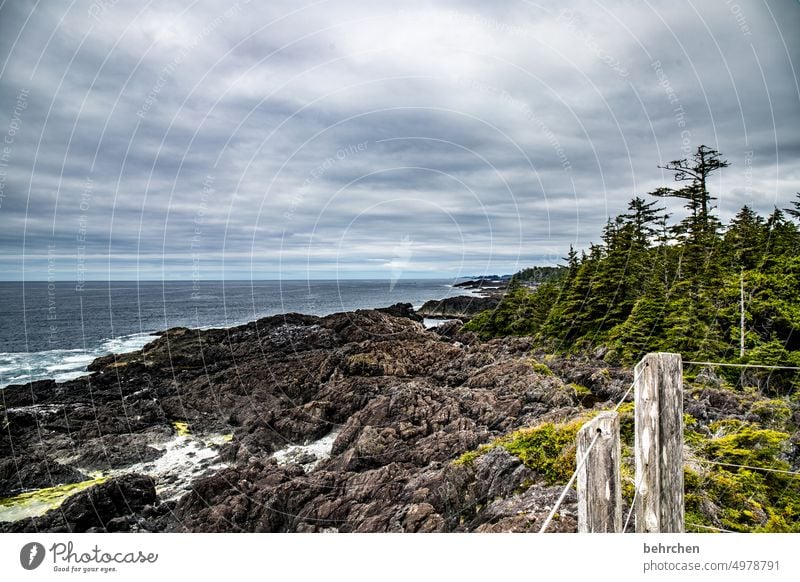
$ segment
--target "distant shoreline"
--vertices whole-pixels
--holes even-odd
[[[88,373],[87,366],[96,358],[114,354],[121,355],[137,351],[166,329],[180,327],[198,330],[234,328],[270,316],[292,313],[320,316],[359,309],[378,309],[403,301],[418,309],[433,297],[438,301],[458,292],[465,296],[477,294],[473,290],[456,288],[450,279],[403,280],[388,292],[390,281],[378,279],[341,280],[341,285],[329,280],[278,281],[274,280],[202,282],[202,297],[194,294],[191,281],[109,282],[87,286],[81,291],[75,291],[66,283],[57,284],[54,303],[58,319],[52,324],[46,312],[39,312],[37,325],[37,309],[52,306],[53,298],[46,282],[25,282],[25,296],[21,296],[22,282],[0,282],[5,297],[0,296],[0,303],[7,306],[6,313],[0,316],[4,337],[0,337],[0,387],[40,380],[68,381]],[[46,334],[52,334],[51,324],[56,326],[55,335],[62,342],[50,346]],[[107,318],[96,330],[91,327],[98,316]],[[19,313],[24,303],[27,314],[24,321]],[[35,290],[30,298],[27,290]]]
[[[297,278],[272,278],[242,279],[238,278],[222,279],[201,279],[199,283],[212,283],[217,284],[231,282],[239,283],[264,282],[323,282],[342,281],[355,282],[359,281],[382,282],[391,282],[393,278],[348,277],[314,278],[299,277]],[[67,279],[35,279],[18,279],[10,280],[0,279],[0,284],[11,283],[132,283],[184,283],[191,284],[195,283],[190,278],[170,279],[86,279],[82,281]],[[458,277],[454,278],[438,276],[436,277],[404,277],[403,281],[441,281],[445,280],[460,281],[466,281],[480,277]]]

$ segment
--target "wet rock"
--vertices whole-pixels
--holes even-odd
[[[410,319],[417,322],[422,322],[424,318],[414,311],[412,304],[408,303],[398,303],[389,307],[377,309],[376,311],[390,315],[394,317],[402,317]]]
[[[546,364],[559,379],[566,383],[572,383],[585,387],[597,398],[601,401],[617,401],[628,392],[633,379],[631,371],[613,367],[603,360],[581,356],[554,356],[547,358]],[[543,354],[537,354],[537,358],[543,358]]]
[[[150,443],[166,438],[171,434],[166,430],[161,430],[139,435],[110,435],[101,437],[81,447],[80,453],[69,460],[73,465],[85,468],[89,470],[104,470],[122,468],[133,464],[154,461],[163,455],[164,451],[151,447]]]
[[[733,418],[743,420],[747,420],[750,403],[746,398],[738,396],[734,393],[723,388],[716,388],[705,386],[691,392],[684,397],[684,408],[687,413],[702,421],[711,421],[723,418]],[[757,417],[751,420],[758,421]]]
[[[722,381],[717,375],[713,367],[709,366],[704,366],[697,375],[694,381],[696,384],[709,386],[713,388],[720,388]]]
[[[477,459],[475,478],[476,482],[474,495],[480,499],[494,499],[500,497],[508,497],[525,483],[534,481],[536,476],[531,470],[524,466],[520,460],[501,447],[496,447]]]
[[[21,492],[57,486],[64,484],[81,482],[90,479],[85,474],[78,470],[55,461],[51,458],[31,455],[25,458],[9,458],[0,460],[0,498],[13,496]]]
[[[454,320],[445,321],[434,327],[429,329],[429,332],[437,335],[451,342],[456,347],[466,349],[470,346],[478,343],[478,337],[476,333],[463,330],[464,321],[460,319],[452,319]]]

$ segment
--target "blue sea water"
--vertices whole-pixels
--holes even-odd
[[[79,286],[72,282],[0,282],[0,387],[42,379],[68,380],[86,373],[86,366],[98,356],[135,351],[154,339],[151,333],[173,327],[229,327],[269,315],[292,312],[320,315],[363,308],[383,307],[399,302],[406,302],[418,307],[427,300],[469,293],[452,286],[454,280],[387,280],[233,281],[178,282],[144,281],[87,282]]]

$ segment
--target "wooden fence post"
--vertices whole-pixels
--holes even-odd
[[[578,531],[582,533],[619,533],[622,527],[620,469],[620,424],[617,412],[603,412],[583,426],[578,432],[576,458],[579,467],[577,479],[578,513]],[[596,441],[586,457],[589,448],[596,437]]]
[[[683,533],[684,527],[682,360],[680,354],[664,353],[652,353],[645,356],[635,368],[634,377],[638,379],[634,390],[635,400],[635,456],[637,493],[635,513],[636,533]]]

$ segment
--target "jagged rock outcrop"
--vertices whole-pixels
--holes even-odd
[[[57,460],[67,479],[78,479],[86,470],[149,470],[167,453],[163,444],[182,430],[201,444],[206,435],[228,434],[218,451],[220,461],[193,482],[189,493],[168,502],[156,496],[151,477],[125,475],[68,498],[61,508],[41,517],[2,525],[1,529],[12,531],[525,531],[537,530],[560,491],[546,484],[516,457],[499,447],[469,463],[453,463],[460,455],[511,431],[556,415],[563,419],[579,412],[576,391],[567,383],[580,380],[604,399],[624,393],[630,375],[592,362],[548,362],[553,372],[534,366],[529,338],[511,338],[483,342],[453,326],[427,331],[406,305],[381,310],[341,313],[323,317],[293,314],[271,317],[233,328],[197,331],[178,328],[162,332],[140,352],[96,359],[88,376],[63,383],[45,382],[5,388],[2,415],[8,427],[0,436],[0,457]],[[272,454],[288,446],[317,441],[328,435],[332,445],[324,455],[300,452],[279,461]],[[552,531],[574,531],[574,498],[569,497]],[[23,475],[34,488],[42,482],[3,467],[0,479],[9,492]],[[85,508],[94,502],[104,509],[94,519]]]
[[[500,297],[457,296],[436,300],[426,301],[417,312],[420,316],[431,318],[453,318],[468,319],[484,310],[493,309],[500,303]]]
[[[0,459],[0,498],[8,497],[27,490],[47,488],[63,484],[79,482],[88,479],[85,474],[74,468],[55,461],[50,458],[33,453],[24,458],[10,458]]]

